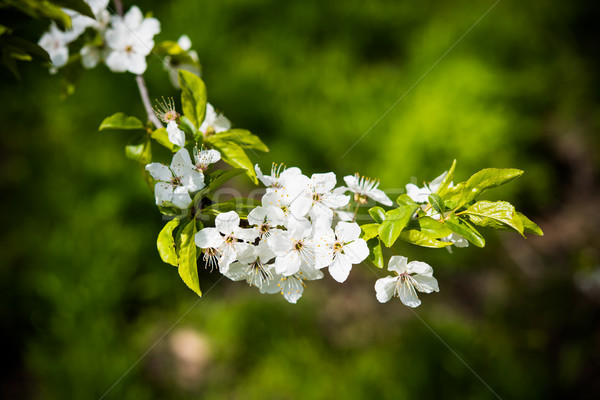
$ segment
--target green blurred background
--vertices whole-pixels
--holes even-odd
[[[154,243],[163,222],[135,164],[124,159],[123,145],[129,140],[127,133],[96,132],[102,118],[118,111],[145,116],[132,74],[111,74],[103,65],[83,75],[73,96],[60,100],[60,79],[38,65],[25,65],[20,83],[1,69],[0,181],[3,215],[0,297],[2,349],[0,397],[34,399],[403,399],[424,398],[465,399],[600,398],[600,242],[599,135],[600,123],[598,5],[583,1],[549,3],[501,1],[475,26],[494,1],[246,1],[138,1],[143,11],[152,11],[163,25],[157,42],[189,34],[202,62],[210,101],[238,126],[259,134],[272,150],[255,161],[265,168],[273,161],[299,166],[307,174],[333,170],[340,177],[356,172],[380,178],[384,189],[397,193],[407,183],[431,180],[458,158],[457,180],[463,180],[482,167],[517,167],[527,172],[505,189],[490,192],[490,198],[507,198],[542,227],[547,235],[526,240],[510,234],[485,232],[489,245],[483,249],[430,250],[403,246],[404,255],[433,264],[442,292],[421,297],[424,304],[414,312],[397,301],[379,305],[374,297],[375,274],[365,266],[355,267],[347,284],[339,285],[329,278],[310,284],[299,304],[289,305],[279,296],[262,296],[244,284],[228,282],[202,269],[201,283],[207,295],[200,300],[182,284],[174,268],[161,262]],[[151,57],[147,80],[152,97],[177,96],[158,60]],[[41,20],[23,26],[23,34],[35,40],[48,25]],[[403,95],[402,99],[349,153],[345,152]],[[244,179],[237,180],[239,187],[252,189]]]

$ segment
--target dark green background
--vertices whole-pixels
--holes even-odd
[[[598,8],[579,1],[557,3],[501,1],[476,25],[493,1],[205,1],[139,1],[142,11],[152,11],[163,25],[157,41],[189,34],[202,62],[210,101],[237,125],[260,135],[272,151],[255,159],[265,170],[272,161],[298,166],[307,174],[332,170],[340,177],[357,172],[382,179],[382,188],[398,192],[407,183],[431,180],[458,158],[457,180],[487,166],[525,169],[525,176],[488,196],[509,199],[540,225],[547,235],[526,240],[505,233],[485,232],[489,245],[484,249],[431,250],[403,247],[403,254],[433,264],[442,291],[421,297],[424,304],[413,312],[398,301],[378,305],[372,285],[381,272],[357,265],[344,286],[327,279],[310,284],[299,304],[291,306],[278,296],[262,296],[244,284],[219,281],[217,274],[202,270],[201,283],[206,295],[200,301],[179,279],[176,269],[161,262],[154,243],[163,222],[135,164],[123,157],[129,133],[96,132],[101,119],[117,111],[145,117],[132,74],[112,74],[103,65],[84,74],[73,97],[60,99],[60,75],[52,76],[39,65],[24,65],[21,83],[1,69],[0,183],[3,215],[0,299],[2,345],[0,398],[45,399],[147,399],[364,399],[438,398],[457,399],[504,399],[598,398],[600,361],[599,147]],[[158,59],[151,55],[147,79],[151,97],[176,96]],[[42,20],[22,26],[23,34],[35,40],[47,25]],[[344,153],[398,100],[394,108],[344,157]],[[174,346],[183,346],[194,360],[183,361],[174,355]],[[241,190],[252,190],[246,179],[236,180]]]

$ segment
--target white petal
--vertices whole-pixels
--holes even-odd
[[[446,171],[432,181],[430,182],[429,186],[430,190],[434,193],[438,190],[443,180],[446,176],[448,172]]]
[[[297,251],[289,251],[286,255],[282,256],[278,256],[275,261],[275,269],[276,273],[285,276],[289,276],[294,274],[298,272],[300,268],[302,261]]]
[[[324,193],[329,192],[333,190],[337,182],[335,174],[336,173],[330,172],[329,173],[317,174],[313,174],[311,177],[311,183],[313,187],[314,192],[319,193]]]
[[[354,240],[358,238],[361,234],[361,230],[360,226],[356,223],[352,222],[351,223],[347,222],[339,222],[336,226],[335,230],[335,234],[338,239],[343,242],[349,242]]]
[[[355,175],[348,175],[343,178],[350,191],[355,192],[359,191],[359,180],[357,176]]]
[[[128,12],[125,15],[123,19],[124,22],[130,29],[135,30],[141,25],[143,19],[143,15],[140,9],[136,6],[132,6]]]
[[[416,261],[411,261],[406,267],[406,271],[411,274],[420,274],[426,276],[430,276],[430,278],[433,274],[433,269],[431,266],[424,262]]]
[[[170,201],[176,207],[182,209],[187,209],[191,203],[192,200],[186,188],[179,186],[173,189],[172,197]]]
[[[330,274],[332,278],[341,283],[345,282],[352,268],[352,264],[347,258],[344,254],[338,254],[331,264],[328,269]]]
[[[105,63],[109,69],[113,72],[125,72],[127,69],[129,64],[127,55],[121,51],[111,51],[105,61]]]
[[[367,244],[365,240],[361,239],[357,239],[349,244],[346,244],[343,248],[343,252],[348,256],[351,263],[353,264],[357,264],[365,260],[368,256],[370,251]]]
[[[243,264],[239,262],[232,262],[226,270],[222,272],[226,277],[234,281],[238,281],[246,279],[246,271],[248,266],[247,264]]]
[[[392,256],[388,264],[388,270],[397,272],[399,274],[406,272],[407,268],[407,263],[408,259],[406,257],[402,256]]]
[[[393,202],[392,201],[382,190],[378,189],[372,189],[367,195],[376,201],[386,206],[392,206]]]
[[[402,303],[408,306],[413,308],[418,307],[421,303],[411,282],[408,279],[402,282],[401,281],[401,286],[399,292],[399,296]]]
[[[252,229],[249,229],[236,227],[233,232],[233,236],[237,239],[239,239],[248,242],[254,242],[254,241],[258,236],[258,232]]]
[[[247,217],[249,224],[254,225],[259,225],[264,223],[267,216],[267,208],[263,207],[257,207],[252,210],[249,213]]]
[[[281,283],[281,293],[286,300],[294,305],[300,297],[301,297],[303,293],[304,287],[302,283],[298,278],[294,277],[290,277],[286,278],[282,278]]]
[[[282,231],[271,235],[267,238],[267,243],[270,249],[278,256],[283,256],[289,252],[292,248],[292,242],[288,237],[286,232]]]
[[[167,125],[166,129],[168,134],[168,138],[170,142],[183,148],[185,144],[185,134],[178,126],[177,122],[171,120]]]
[[[407,194],[412,200],[418,203],[425,203],[428,201],[428,197],[431,192],[427,187],[422,188],[418,188],[415,184],[407,184],[406,186]]]
[[[173,188],[172,185],[162,182],[158,182],[155,186],[155,193],[156,205],[162,205],[171,200]]]
[[[194,169],[190,169],[182,178],[186,190],[193,192],[197,191],[201,189],[205,186],[203,173]]]
[[[170,182],[173,177],[171,170],[165,165],[158,163],[152,163],[147,165],[146,165],[145,169],[150,173],[155,180],[165,182]]]
[[[415,288],[421,292],[430,293],[434,291],[439,293],[439,288],[437,280],[431,276],[419,275],[415,275],[411,277],[416,283]]]
[[[224,241],[222,237],[216,228],[204,228],[196,233],[195,238],[195,242],[198,247],[203,249],[208,248],[218,248],[222,245]]]
[[[179,177],[186,175],[189,171],[193,169],[189,153],[186,148],[182,148],[174,155],[171,164],[171,168],[175,175]]]
[[[134,53],[129,55],[129,58],[127,68],[128,71],[134,74],[139,75],[143,74],[146,70],[147,67],[145,55]]]
[[[235,211],[231,211],[219,214],[215,219],[215,225],[218,230],[222,233],[226,235],[232,234],[239,226],[240,222],[240,218]]]
[[[394,296],[395,289],[397,282],[397,278],[392,277],[388,276],[383,278],[378,279],[375,284],[376,297],[379,302],[384,303],[390,300]]]
[[[190,49],[192,45],[192,43],[188,35],[183,35],[181,36],[180,36],[177,42],[179,46],[182,50],[186,51]]]

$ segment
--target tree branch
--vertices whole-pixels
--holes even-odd
[[[158,118],[154,113],[151,104],[147,88],[146,87],[145,81],[142,75],[137,75],[136,80],[143,104],[145,109],[147,113],[148,119],[150,121],[154,124],[157,129],[163,128],[162,124]]]
[[[119,16],[123,16],[123,6],[121,0],[113,0],[114,6],[115,4],[116,12]]]

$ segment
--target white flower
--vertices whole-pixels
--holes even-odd
[[[392,256],[389,262],[388,269],[397,273],[396,277],[390,276],[378,279],[375,284],[375,288],[377,300],[382,303],[389,301],[394,296],[399,297],[402,303],[413,308],[418,306],[422,303],[418,298],[416,292],[417,290],[424,293],[430,293],[434,291],[439,292],[438,282],[433,276],[433,268],[424,262],[414,261],[407,264],[407,258],[402,256]]]
[[[189,193],[202,189],[205,186],[203,174],[195,170],[187,150],[182,148],[174,156],[170,167],[159,163],[154,163],[146,165],[146,170],[150,173],[157,182],[155,188],[156,205],[172,205],[178,208],[185,209],[190,205],[192,200]]]
[[[446,242],[450,242],[455,246],[459,248],[461,248],[468,247],[469,243],[464,237],[456,233],[453,233],[448,236],[442,238],[439,240]],[[447,246],[449,247],[446,247],[449,253],[452,253],[452,246]]]
[[[231,129],[231,123],[226,117],[221,114],[217,114],[213,106],[209,103],[207,103],[206,108],[206,112],[204,120],[201,125],[199,129],[203,134],[216,133],[222,132]]]
[[[215,220],[215,228],[205,228],[196,233],[195,240],[196,245],[202,249],[217,249],[220,255],[218,262],[221,273],[225,273],[231,263],[237,259],[238,251],[243,250],[245,244],[238,241],[253,241],[257,236],[252,230],[239,227],[240,221],[238,214],[234,211],[218,214]]]
[[[271,234],[267,239],[267,243],[276,256],[275,264],[276,272],[284,276],[290,276],[297,273],[302,269],[314,269],[315,263],[315,258],[314,245],[311,236],[312,227],[309,221],[305,221],[305,223],[300,224],[293,229],[286,231],[282,231]]]
[[[296,194],[285,191],[266,193],[262,198],[262,206],[266,208],[273,206],[280,209],[283,214],[283,225],[288,229],[293,229],[298,226],[304,226],[305,223],[311,223],[305,218],[311,206],[310,200],[301,192]]]
[[[369,250],[366,241],[359,238],[361,231],[360,227],[357,223],[339,222],[336,226],[334,235],[333,231],[329,228],[315,234],[314,240],[317,258],[317,268],[329,267],[329,273],[338,282],[344,282],[347,278],[352,268],[352,264],[357,264],[366,259],[369,254]]]
[[[44,49],[49,54],[52,64],[56,67],[62,67],[67,63],[69,56],[69,51],[65,40],[64,33],[56,27],[56,25],[52,24],[49,31],[43,34],[37,44]]]
[[[249,223],[254,226],[253,228],[261,238],[265,238],[278,231],[277,227],[284,224],[284,212],[279,208],[272,206],[265,207],[259,206],[250,211],[247,218]]]
[[[248,284],[255,286],[261,289],[273,280],[274,266],[266,264],[275,256],[264,241],[261,241],[258,246],[249,245],[243,248],[239,253],[237,257],[238,261],[232,263],[229,267],[223,274],[230,279],[234,281],[246,280]]]
[[[91,44],[86,44],[88,45],[84,45],[80,51],[81,59],[82,64],[84,68],[89,69],[95,68],[100,61],[104,56],[105,51],[99,47]]]
[[[166,128],[168,136],[169,141],[174,144],[180,147],[185,147],[185,133],[181,129],[180,130],[176,121],[169,121]]]
[[[289,184],[293,184],[294,178],[302,175],[303,176],[300,169],[296,167],[286,168],[284,164],[280,164],[280,165],[273,163],[271,169],[271,175],[264,175],[258,165],[255,165],[255,171],[258,178],[268,189],[276,190],[285,188]]]
[[[411,199],[417,203],[428,203],[428,198],[429,194],[434,193],[438,190],[443,180],[447,174],[447,170],[439,176],[429,183],[429,185],[425,184],[423,188],[419,188],[419,187],[413,184],[407,184],[406,186],[407,194]],[[449,185],[452,187],[452,184]]]
[[[196,146],[193,153],[194,155],[195,165],[196,169],[200,171],[205,171],[209,165],[218,162],[221,158],[221,154],[216,150],[212,149],[204,150],[203,147],[200,151]]]
[[[181,35],[177,41],[177,43],[182,50],[187,51],[191,49],[192,43],[190,38],[186,35]]]
[[[160,32],[160,22],[154,18],[144,18],[140,10],[137,6],[133,6],[125,15],[123,18],[116,16],[113,17],[111,29],[108,29],[105,36],[107,45],[110,49],[110,53],[105,61],[110,70],[114,72],[123,72],[128,71],[135,74],[142,74],[147,68],[146,57],[152,50],[154,46],[153,37]]]
[[[367,202],[367,197],[372,199],[384,205],[389,206],[393,204],[387,195],[383,191],[378,188],[380,181],[364,177],[362,177],[357,173],[354,175],[345,176],[344,180],[348,187],[341,187],[336,189],[335,192],[339,192],[350,191],[355,193],[355,202],[363,204]]]
[[[304,281],[311,280],[315,280],[323,278],[322,272],[308,266],[304,266],[300,271],[290,276],[275,275],[273,280],[271,280],[270,284],[263,286],[260,293],[271,293],[269,294],[279,293],[290,303],[295,304],[302,295],[305,285]]]
[[[312,203],[309,215],[314,220],[323,220],[326,224],[330,225],[333,218],[333,209],[343,207],[349,203],[350,197],[339,193],[332,193],[337,181],[334,172],[319,174],[312,174],[309,187],[307,193]]]

